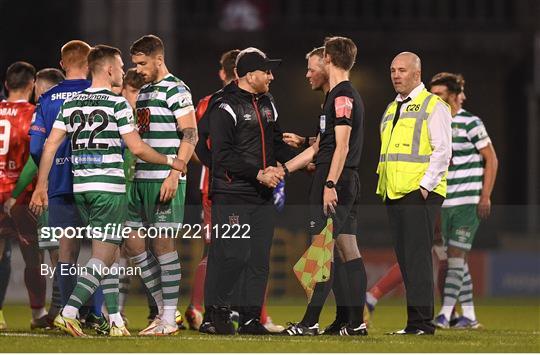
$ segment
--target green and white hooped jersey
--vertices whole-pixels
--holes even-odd
[[[121,135],[129,133],[135,130],[133,111],[125,98],[115,94],[106,88],[89,88],[64,101],[53,127],[66,131],[72,148],[73,193],[95,192],[125,193],[125,178],[123,166],[122,145]]]
[[[158,152],[176,158],[180,144],[179,133],[177,129],[177,118],[185,115],[194,109],[190,90],[185,83],[171,74],[167,74],[161,81],[143,86],[139,93],[136,105],[137,117],[137,125],[139,133],[144,141]],[[147,181],[162,182],[169,174],[170,166],[148,163],[137,158],[135,173],[135,181]]]
[[[452,157],[447,178],[447,196],[442,207],[451,207],[472,204],[478,204],[482,188],[484,171],[484,161],[479,151],[487,146],[491,142],[484,125],[480,118],[462,109],[453,117],[452,124]]]

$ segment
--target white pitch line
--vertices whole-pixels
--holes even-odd
[[[0,337],[42,337],[50,337],[51,335],[44,334],[28,333],[20,333],[10,332],[8,333],[0,333]]]
[[[212,335],[207,336],[203,335],[198,337],[188,336],[179,336],[178,338],[182,340],[191,340],[224,341],[271,341],[297,343],[302,343],[306,342],[313,343],[321,343],[338,342],[340,338],[329,337],[324,339],[317,337],[304,337],[302,340],[297,337],[278,336],[256,337],[242,337],[230,336],[232,337],[222,336],[216,337]],[[69,336],[61,334],[42,334],[32,333],[10,332],[8,333],[0,333],[0,337],[28,337],[71,338]],[[125,339],[155,339],[155,337],[132,336],[128,337],[119,337],[118,340]],[[83,339],[112,339],[112,337],[100,336],[88,336],[79,338]],[[351,339],[350,342],[354,343],[358,342],[361,343],[360,339]],[[165,337],[168,339],[176,339],[175,335],[170,337]]]

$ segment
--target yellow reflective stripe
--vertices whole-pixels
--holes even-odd
[[[396,153],[384,154],[380,156],[380,162],[391,161],[397,161],[421,163],[429,162],[429,155],[419,155],[420,142],[423,123],[430,116],[427,113],[427,107],[433,96],[433,94],[429,94],[424,100],[419,111],[411,112],[404,112],[400,115],[400,119],[405,118],[415,118],[416,120],[412,139],[411,150],[411,154]],[[388,115],[385,117],[392,117],[392,115]]]
[[[387,107],[385,110],[381,119],[380,128],[381,126],[381,133],[385,123],[393,117],[393,113],[389,113],[389,111],[391,107],[395,102],[395,101],[387,105]]]
[[[383,124],[392,119],[393,117],[393,115],[391,114],[384,116],[382,120],[381,124]]]
[[[413,133],[413,138],[411,151],[411,155],[418,156],[420,146],[421,132],[424,120],[427,120],[428,116],[427,112],[427,107],[433,96],[434,95],[430,94],[424,100],[420,109],[418,113],[419,117],[417,118]]]
[[[429,162],[430,158],[430,155],[419,155],[405,154],[395,153],[391,153],[389,154],[384,154],[380,156],[380,161],[381,163],[388,162],[398,162],[396,161],[404,162],[421,163],[425,163]]]

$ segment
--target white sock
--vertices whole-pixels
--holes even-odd
[[[176,307],[164,306],[160,318],[166,322],[171,325],[175,325],[176,323],[176,317],[175,315],[176,311]]]
[[[472,281],[467,262],[464,265],[464,272],[463,283],[461,291],[459,296],[459,300],[461,304],[463,315],[473,321],[477,320],[476,319],[474,304],[473,299],[473,286]]]
[[[178,303],[179,287],[181,276],[180,270],[181,270],[177,251],[173,251],[159,256],[157,258],[161,271],[161,281],[163,301],[163,312],[161,318],[162,320],[171,325],[176,325],[175,316]],[[165,288],[164,285],[170,285]]]
[[[78,310],[76,307],[68,305],[67,305],[63,308],[62,315],[63,316],[67,318],[71,318],[73,319],[77,318]]]
[[[448,272],[445,281],[445,285],[443,303],[441,310],[439,314],[443,314],[447,320],[450,320],[451,315],[459,294],[463,280],[464,266],[464,259],[460,258],[448,258]],[[457,289],[453,288],[457,286]]]
[[[41,307],[43,308],[35,309],[31,309],[32,315],[32,319],[38,319],[46,315],[47,315],[47,311],[46,311],[45,307]]]
[[[113,321],[118,327],[122,327],[124,326],[124,322],[120,313],[121,312],[117,312],[109,315],[109,323],[112,327]]]
[[[374,297],[372,293],[368,292],[366,292],[366,302],[374,306],[377,304],[378,300],[378,299]]]
[[[474,306],[471,301],[471,304],[469,305],[464,305],[460,306],[462,307],[463,316],[470,319],[470,320],[475,321],[476,319],[475,311]]]

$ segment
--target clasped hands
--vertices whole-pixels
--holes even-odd
[[[263,170],[260,170],[257,176],[257,180],[262,184],[270,188],[274,188],[278,185],[280,181],[284,179],[285,175],[285,170],[281,167],[270,166]]]

